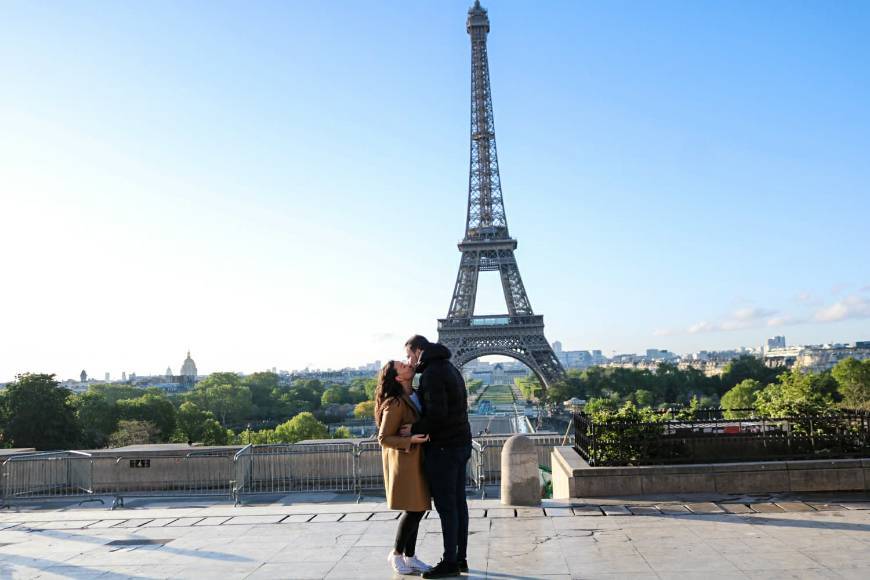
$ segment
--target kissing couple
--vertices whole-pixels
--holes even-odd
[[[394,571],[400,574],[422,573],[422,578],[440,578],[455,577],[468,570],[467,551],[469,518],[465,492],[466,467],[471,455],[471,432],[467,410],[467,390],[462,374],[450,361],[451,353],[443,344],[429,342],[424,336],[415,335],[405,343],[406,361],[390,360],[382,367],[378,375],[375,396],[374,418],[378,429],[378,440],[382,447],[382,458],[387,502],[390,509],[404,511],[399,521],[394,548],[388,555],[388,560]],[[431,509],[432,499],[439,515],[443,538],[444,551],[441,561],[433,567],[416,558],[415,549],[419,525],[426,511]],[[419,387],[415,390],[412,384],[416,373],[420,374]]]

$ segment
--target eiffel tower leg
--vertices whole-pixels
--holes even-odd
[[[505,255],[501,257],[499,269],[505,298],[509,311],[510,315],[519,315],[532,314],[532,309],[524,287],[514,254],[511,250],[510,252],[504,252]]]
[[[454,292],[449,312],[447,317],[453,318],[472,317],[475,307],[479,270],[479,253],[472,251],[463,251]]]

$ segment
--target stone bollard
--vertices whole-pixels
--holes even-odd
[[[526,435],[516,435],[509,438],[502,449],[501,458],[501,503],[506,505],[529,506],[536,506],[541,504],[541,487],[538,469],[538,461],[535,443]]]

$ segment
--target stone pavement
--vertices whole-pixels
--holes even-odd
[[[495,500],[471,500],[470,578],[539,578],[870,578],[870,496],[845,498],[716,498],[716,503],[703,498],[612,500],[570,504],[548,501],[543,509],[505,508]],[[391,578],[385,557],[395,534],[397,512],[389,512],[379,500],[360,504],[335,502],[275,504],[234,508],[223,504],[188,507],[183,504],[154,505],[115,511],[90,507],[0,512],[0,578],[214,578]],[[433,564],[440,554],[441,540],[437,513],[422,521],[418,555]]]

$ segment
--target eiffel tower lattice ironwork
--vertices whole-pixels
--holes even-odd
[[[468,10],[467,31],[471,39],[472,70],[471,79],[471,138],[468,204],[465,236],[458,246],[462,255],[454,292],[447,317],[438,321],[439,340],[454,352],[453,362],[459,367],[476,358],[487,355],[504,355],[519,360],[530,368],[546,387],[565,372],[545,337],[543,316],[534,314],[522,281],[514,253],[518,243],[509,234],[502,195],[497,156],[487,52],[487,35],[490,29],[487,12],[478,1]],[[504,315],[474,316],[479,273],[483,271],[499,271],[508,312]]]

